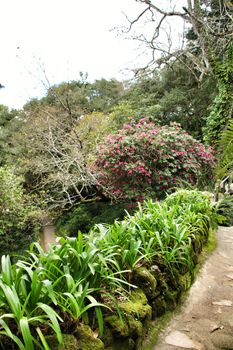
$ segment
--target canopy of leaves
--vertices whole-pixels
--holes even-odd
[[[1,105],[0,106],[0,166],[4,165],[8,161],[10,160],[11,156],[14,152],[14,150],[12,146],[13,144],[13,139],[15,132],[19,129],[22,124],[22,121],[18,115],[18,113],[15,109],[10,111],[7,106]]]
[[[175,62],[171,67],[167,66],[160,71],[155,72],[151,77],[144,77],[131,86],[126,93],[124,100],[133,107],[135,116],[150,116],[163,125],[169,124],[171,122],[177,122],[195,138],[202,139],[202,129],[205,124],[206,119],[209,113],[209,109],[213,100],[216,95],[216,86],[214,77],[209,77],[205,79],[199,84],[192,73],[185,65]]]

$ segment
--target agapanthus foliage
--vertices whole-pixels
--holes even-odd
[[[119,200],[132,201],[141,201],[147,196],[160,198],[185,182],[194,185],[201,179],[206,181],[212,177],[212,171],[214,164],[214,157],[211,148],[206,148],[203,144],[196,140],[181,128],[178,124],[174,123],[169,126],[159,126],[147,118],[143,118],[138,121],[133,120],[116,133],[107,137],[104,143],[100,144],[98,150],[96,164],[97,171],[99,172],[99,184],[104,188],[107,195],[112,194],[112,196]]]

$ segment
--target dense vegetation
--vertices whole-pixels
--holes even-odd
[[[90,83],[85,73],[80,73],[80,79],[49,87],[43,98],[30,100],[21,110],[9,110],[7,106],[0,105],[0,249],[1,263],[0,286],[0,348],[25,350],[42,349],[66,350],[140,349],[149,320],[175,307],[182,293],[190,287],[202,248],[218,224],[233,225],[233,196],[222,196],[218,202],[213,202],[211,193],[203,190],[213,191],[224,177],[232,178],[233,102],[232,88],[233,80],[232,17],[227,1],[188,1],[187,6],[174,13],[174,8],[159,8],[148,0],[137,0],[148,7],[129,25],[130,29],[147,14],[146,22],[155,29],[149,40],[142,33],[137,38],[152,50],[153,61],[142,69],[138,69],[133,82],[101,79]],[[164,20],[169,20],[175,15],[189,24],[182,33],[184,47],[169,52],[158,40]],[[49,216],[56,223],[59,236],[58,243],[45,252],[38,242],[38,233],[44,218]],[[157,52],[161,52],[161,57],[156,61]]]
[[[4,252],[13,253],[17,253],[26,249],[31,242],[36,238],[36,234],[38,227],[38,216],[36,212],[36,208],[30,203],[30,198],[24,194],[22,183],[23,183],[23,178],[15,175],[12,168],[2,167],[0,170],[0,238],[1,236],[0,245],[0,251],[2,255]]]
[[[32,245],[27,258],[18,260],[15,264],[11,264],[9,256],[2,256],[2,272],[0,276],[1,324],[2,329],[0,337],[2,348],[13,348],[13,342],[20,350],[38,348],[49,349],[49,344],[57,342],[49,336],[55,334],[58,344],[62,342],[62,333],[73,335],[73,342],[76,338],[76,349],[91,349],[95,340],[97,349],[103,349],[103,343],[94,337],[89,329],[90,344],[85,347],[81,336],[83,325],[88,324],[94,330],[98,329],[98,335],[109,349],[114,349],[114,343],[121,335],[128,343],[136,344],[142,335],[143,324],[153,316],[159,315],[175,306],[182,292],[188,288],[194,277],[194,268],[198,261],[198,256],[212,229],[216,227],[219,216],[208,194],[196,191],[186,191],[182,190],[167,197],[163,204],[156,203],[151,200],[146,201],[133,216],[128,215],[123,221],[117,221],[111,225],[97,225],[85,236],[80,231],[76,238],[61,238],[58,245],[51,246],[47,253],[36,242]],[[58,348],[54,344],[52,349]]]

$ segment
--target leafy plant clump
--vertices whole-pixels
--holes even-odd
[[[208,238],[208,233],[216,226],[217,214],[208,194],[196,191],[180,191],[170,196],[162,203],[156,203],[150,200],[143,203],[134,215],[129,215],[122,221],[116,221],[111,225],[96,225],[86,236],[79,232],[78,237],[62,238],[46,252],[36,242],[32,245],[27,258],[19,260],[13,265],[8,255],[2,257],[2,271],[0,277],[0,307],[1,311],[0,328],[0,340],[3,348],[26,350],[41,349],[50,350],[50,337],[55,335],[59,345],[64,341],[62,334],[73,334],[83,345],[85,341],[80,335],[84,323],[88,324],[102,340],[107,347],[111,348],[111,343],[123,336],[125,349],[135,348],[138,338],[142,336],[142,328],[151,317],[155,317],[174,307],[182,292],[190,287],[193,277],[194,268],[203,245]],[[88,332],[88,338],[92,337],[92,331]],[[98,346],[102,349],[102,341]],[[72,337],[72,343],[77,343]]]
[[[231,195],[223,195],[216,204],[216,211],[220,216],[221,217],[219,221],[220,224],[224,226],[232,226],[233,224],[233,196]]]
[[[137,122],[132,120],[129,124],[125,125],[117,134],[109,135],[106,139],[104,143],[100,144],[98,149],[97,158],[95,165],[99,174],[99,184],[104,188],[107,195],[112,194],[117,200],[132,201],[142,201],[146,196],[158,198],[164,197],[165,193],[170,193],[184,182],[194,185],[198,183],[203,184],[212,177],[214,162],[214,157],[211,148],[207,148],[202,144],[180,128],[178,124],[174,123],[169,126],[158,126],[152,121],[143,117]]]

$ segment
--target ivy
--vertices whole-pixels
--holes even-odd
[[[212,58],[214,69],[214,73],[217,78],[218,84],[218,94],[215,99],[209,116],[205,127],[203,131],[204,135],[204,140],[209,144],[216,145],[217,141],[220,137],[220,135],[223,130],[233,116],[233,56],[233,48],[231,44],[229,44],[225,53],[225,57],[216,59]]]

